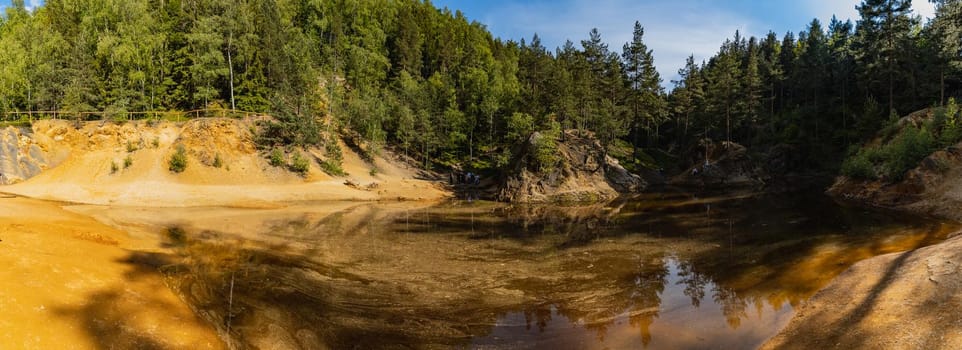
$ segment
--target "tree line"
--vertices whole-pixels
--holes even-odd
[[[747,38],[736,32],[712,57],[700,63],[689,57],[670,93],[664,89],[641,23],[634,23],[632,42],[611,48],[596,29],[577,43],[570,41],[553,50],[545,48],[538,36],[516,42],[493,37],[483,24],[469,20],[460,12],[437,8],[428,0],[51,0],[30,12],[21,0],[14,0],[0,21],[0,110],[116,111],[127,112],[221,107],[273,114],[278,122],[267,128],[263,141],[278,144],[323,144],[334,130],[344,130],[374,149],[388,145],[421,159],[425,165],[459,165],[482,170],[506,165],[515,146],[534,131],[562,128],[592,130],[607,148],[630,149],[620,156],[630,164],[650,166],[692,149],[704,138],[739,142],[757,150],[785,144],[801,153],[803,166],[822,166],[882,127],[891,117],[941,103],[961,90],[962,0],[936,0],[936,17],[927,23],[912,14],[909,0],[865,0],[858,7],[860,17],[855,23],[833,19],[826,27],[816,19],[800,32]],[[668,155],[655,162],[650,154]]]

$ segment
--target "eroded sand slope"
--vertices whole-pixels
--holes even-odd
[[[384,199],[433,200],[444,198],[447,194],[415,169],[406,166],[385,150],[370,163],[342,144],[344,159],[343,168],[350,174],[343,177],[333,177],[324,173],[317,164],[323,157],[323,151],[318,149],[297,150],[311,160],[310,170],[305,177],[269,164],[264,152],[256,149],[251,130],[256,120],[214,119],[198,119],[180,123],[163,122],[153,125],[143,122],[129,122],[120,125],[108,122],[89,122],[81,125],[61,120],[38,121],[22,138],[30,139],[29,147],[40,153],[57,155],[43,165],[48,169],[28,179],[10,178],[16,184],[0,187],[0,191],[36,198],[80,203],[137,206],[229,206],[252,207],[271,206],[284,201],[351,200],[380,200]],[[182,174],[169,171],[169,160],[179,145],[183,145],[188,154],[188,166]],[[347,180],[359,185],[354,187],[344,185]],[[222,164],[215,167],[218,157]],[[124,165],[129,156],[129,166]]]

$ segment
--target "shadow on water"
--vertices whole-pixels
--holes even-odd
[[[260,231],[244,234],[192,229],[190,224],[167,229],[167,240],[176,257],[159,268],[177,292],[237,348],[423,348],[446,347],[514,348],[653,348],[754,347],[775,333],[792,316],[792,309],[853,263],[875,255],[921,247],[941,240],[955,225],[839,205],[824,197],[808,195],[702,194],[667,192],[591,206],[514,206],[481,202],[453,202],[422,210],[375,204],[324,215],[307,213],[281,218],[264,212]],[[237,213],[256,220],[257,212]]]

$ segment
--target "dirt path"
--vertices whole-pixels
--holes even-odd
[[[879,256],[858,263],[839,276],[804,305],[786,328],[764,345],[762,349],[956,349],[962,348],[962,284],[962,236],[957,236],[940,244],[906,252]]]
[[[156,269],[165,259],[163,254],[131,251],[127,249],[134,241],[125,233],[100,223],[91,218],[62,210],[58,204],[29,199],[4,197],[0,201],[0,275],[3,285],[0,292],[0,349],[104,349],[108,348],[151,349],[173,348],[220,349],[224,346],[212,328],[193,314],[190,308],[166,287],[163,276]]]

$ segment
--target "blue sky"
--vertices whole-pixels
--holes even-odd
[[[546,48],[553,49],[569,39],[578,45],[582,39],[586,39],[591,28],[597,27],[611,49],[620,52],[624,43],[631,40],[633,25],[637,19],[645,28],[645,41],[654,52],[655,62],[667,87],[677,75],[686,58],[693,54],[698,62],[713,55],[726,38],[731,38],[737,29],[745,36],[765,36],[770,29],[782,36],[786,31],[799,32],[814,18],[819,18],[825,28],[834,13],[841,19],[858,19],[858,14],[855,8],[861,0],[678,0],[514,0],[431,0],[435,6],[461,10],[467,17],[485,24],[494,35],[508,39],[530,38],[537,32]],[[925,17],[931,17],[935,9],[927,0],[913,0],[915,11]]]
[[[677,72],[688,56],[693,54],[699,62],[713,55],[725,39],[732,37],[737,29],[745,36],[764,36],[770,29],[781,35],[788,31],[799,32],[814,18],[819,18],[825,27],[834,13],[841,19],[858,19],[856,8],[860,0],[576,0],[432,0],[434,6],[460,10],[469,18],[485,24],[494,35],[506,39],[531,38],[532,34],[538,33],[546,47],[553,49],[569,39],[578,44],[593,27],[597,27],[610,48],[620,52],[622,45],[631,39],[633,24],[637,19],[646,28],[645,41],[654,50],[655,62],[667,86],[677,76]],[[934,11],[933,5],[926,0],[913,0],[913,8],[924,17],[931,17]],[[25,0],[29,8],[42,4],[42,0]],[[10,5],[11,0],[0,0],[0,8]]]

